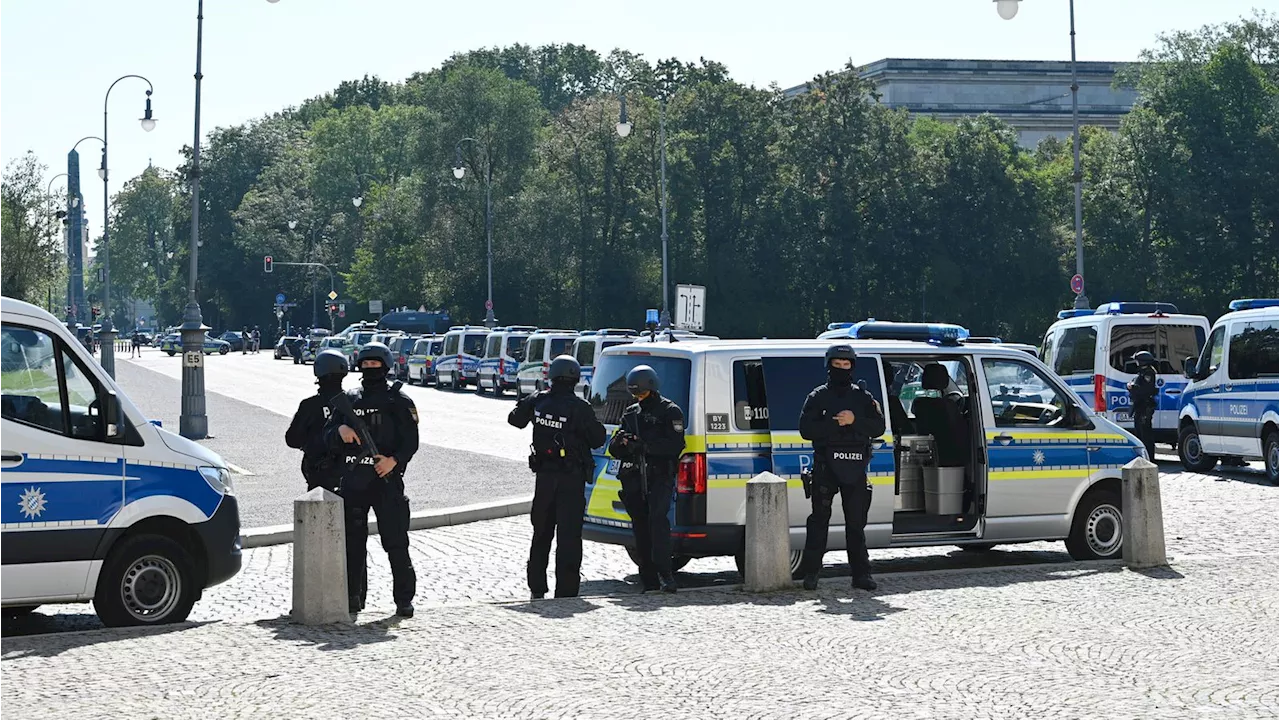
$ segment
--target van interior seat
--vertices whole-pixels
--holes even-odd
[[[968,423],[960,405],[946,397],[950,378],[945,367],[937,363],[932,363],[924,367],[921,385],[923,390],[937,391],[940,397],[919,397],[913,403],[917,432],[933,436],[937,453],[937,465],[941,467],[967,467],[971,458],[970,437]]]

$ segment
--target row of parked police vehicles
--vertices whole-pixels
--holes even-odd
[[[1039,348],[976,337],[956,325],[879,322],[834,323],[815,339],[723,340],[681,331],[640,333],[616,328],[579,332],[535,328],[455,326],[440,334],[415,333],[404,318],[384,317],[380,327],[353,326],[318,342],[354,357],[361,345],[379,339],[393,349],[396,376],[408,382],[526,395],[544,387],[551,358],[570,353],[583,365],[582,393],[612,433],[631,400],[625,374],[641,363],[656,370],[663,392],[686,416],[686,448],[678,466],[671,520],[676,568],[697,557],[732,556],[744,563],[745,484],[764,470],[788,479],[793,572],[798,570],[808,509],[799,475],[813,462],[811,446],[799,435],[798,420],[806,393],[825,381],[824,352],[833,342],[849,343],[858,355],[854,376],[885,410],[887,430],[873,441],[868,470],[874,493],[865,531],[869,548],[954,545],[974,552],[1005,544],[1061,539],[1074,559],[1116,558],[1123,538],[1121,467],[1147,452],[1134,435],[1125,384],[1136,374],[1132,354],[1149,350],[1158,361],[1159,404],[1153,425],[1189,469],[1204,471],[1219,461],[1263,460],[1271,483],[1277,478],[1277,336],[1280,301],[1238,300],[1215,323],[1163,303],[1108,303],[1092,310],[1065,310],[1048,329]],[[36,306],[3,299],[3,544],[3,606],[7,615],[23,614],[43,603],[92,601],[105,624],[150,624],[182,620],[205,588],[231,577],[240,567],[239,522],[234,488],[226,463],[212,452],[147,420],[58,320]],[[599,448],[586,492],[585,537],[626,547],[633,541],[628,517],[619,499],[618,461]],[[834,507],[829,549],[843,547],[843,517]]]

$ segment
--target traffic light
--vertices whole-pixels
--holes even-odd
[[[264,273],[271,273],[273,270],[273,257],[269,255],[264,257]]]

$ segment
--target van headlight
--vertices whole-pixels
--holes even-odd
[[[212,488],[222,494],[230,495],[234,495],[234,486],[231,475],[227,469],[208,466],[199,467],[200,474]]]

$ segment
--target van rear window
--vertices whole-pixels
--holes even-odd
[[[527,336],[507,336],[505,343],[505,354],[517,362],[524,362],[524,346]]]
[[[1094,326],[1064,328],[1057,346],[1056,355],[1053,359],[1054,372],[1060,376],[1079,374],[1094,374],[1097,332]]]
[[[469,334],[464,336],[462,353],[475,356],[482,355],[487,335],[483,334]]]
[[[554,358],[568,353],[574,341],[574,338],[553,338],[549,340],[550,344],[550,352],[548,357]]]
[[[1144,350],[1153,353],[1157,362],[1157,372],[1163,374],[1177,374],[1183,358],[1199,355],[1205,341],[1205,334],[1203,328],[1191,325],[1151,324],[1117,324],[1112,327],[1108,353],[1110,366],[1116,370],[1131,374],[1137,372],[1137,365],[1131,360],[1134,353]]]
[[[606,424],[619,424],[623,412],[627,406],[635,402],[626,387],[626,374],[637,365],[648,365],[656,371],[660,380],[660,394],[677,404],[685,415],[687,425],[690,421],[689,414],[691,361],[687,358],[624,354],[598,357],[593,377],[590,400],[598,420]]]

